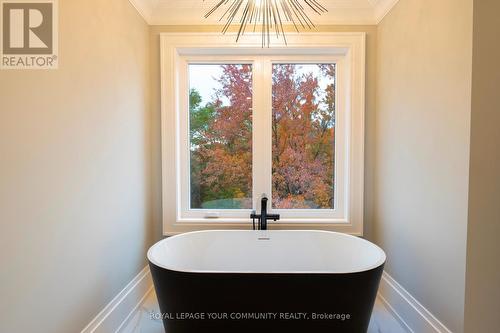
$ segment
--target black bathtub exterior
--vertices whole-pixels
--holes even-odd
[[[165,269],[150,262],[150,267],[166,333],[200,333],[279,332],[290,333],[301,332],[312,333],[319,332],[366,333],[368,327],[384,265],[362,272],[340,274],[292,273],[202,273],[182,272]]]

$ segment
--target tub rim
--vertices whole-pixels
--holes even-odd
[[[372,242],[360,237],[345,233],[321,230],[264,230],[241,230],[235,229],[227,230],[221,229],[219,230],[202,230],[187,232],[164,238],[151,246],[147,252],[147,258],[150,263],[158,267],[171,271],[183,273],[210,274],[271,274],[275,275],[284,274],[292,274],[296,275],[303,274],[346,274],[361,273],[371,271],[385,265],[387,258],[385,251],[377,245]],[[303,270],[301,271],[271,271],[273,270],[262,272],[263,271],[249,270],[230,271],[216,270],[184,269],[175,269],[162,264],[152,258],[152,253],[155,248],[168,241],[175,238],[182,238],[190,235],[204,233],[220,233],[222,232],[226,233],[239,232],[256,232],[265,235],[269,232],[284,232],[303,233],[301,232],[315,233],[334,234],[353,239],[356,241],[365,242],[380,254],[380,259],[373,264],[362,269],[347,271],[318,270],[312,271]]]

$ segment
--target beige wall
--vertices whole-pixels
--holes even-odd
[[[386,271],[454,332],[463,332],[463,326],[468,193],[468,179],[472,37],[472,0],[401,0],[378,27],[377,104],[375,144],[376,150],[374,224],[374,240],[386,250],[388,257]]]
[[[376,60],[377,26],[319,26],[316,31],[323,32],[366,32],[367,39],[366,56],[366,139],[365,149],[366,153],[365,198],[365,236],[369,238],[371,233],[371,213],[372,205],[374,149],[375,101],[375,80]],[[154,191],[153,200],[155,221],[156,225],[155,228],[157,235],[161,235],[161,153],[160,148],[161,138],[160,117],[161,113],[160,104],[160,32],[220,32],[221,26],[152,26],[150,31],[151,55],[152,102],[153,124],[153,163]],[[308,35],[304,32],[304,36]]]
[[[474,1],[474,25],[472,95],[471,145],[468,234],[465,321],[465,331],[469,333],[482,332],[498,332],[500,325],[500,257],[500,244],[498,240],[500,233],[500,129],[500,104],[499,100],[500,72],[498,61],[500,57],[498,13],[500,13],[500,2],[496,0]]]
[[[149,205],[150,189],[149,34],[149,28],[127,0],[107,0],[65,1],[60,1],[60,69],[51,71],[0,71],[0,263],[0,332],[38,332],[63,333],[80,331],[145,265],[145,251],[153,240]]]

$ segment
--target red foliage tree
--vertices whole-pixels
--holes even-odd
[[[333,208],[334,144],[335,100],[335,66],[330,64],[319,66],[323,75],[330,78],[331,83],[326,87],[326,92],[320,91],[318,80],[312,73],[297,74],[297,65],[289,64],[280,65],[273,65],[273,205],[277,208]]]
[[[252,67],[248,65],[224,65],[222,75],[218,80],[221,86],[216,92],[216,100],[208,104],[213,111],[205,129],[199,136],[198,144],[192,153],[192,167],[194,159],[196,170],[192,170],[192,178],[197,180],[197,186],[200,192],[198,202],[191,202],[193,208],[201,208],[203,203],[208,203],[208,208],[213,203],[225,206],[221,208],[251,208],[252,182]],[[225,106],[221,99],[228,100]],[[227,199],[237,199],[234,202]]]
[[[298,73],[299,65],[287,64],[273,65],[273,118],[272,122],[273,140],[273,168],[272,172],[273,204],[274,208],[333,208],[334,178],[335,76],[335,65],[331,64],[319,65],[317,72]],[[192,208],[201,208],[204,203],[216,201],[221,206],[221,199],[227,201],[220,208],[251,208],[252,180],[252,74],[250,65],[225,65],[218,81],[222,87],[216,92],[217,99],[203,107],[191,105],[192,125],[197,123],[195,131],[191,130],[192,150],[192,186],[196,191],[192,196]],[[329,82],[324,89],[319,86],[318,75]]]

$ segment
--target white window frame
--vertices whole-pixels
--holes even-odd
[[[189,148],[188,63],[247,63],[253,65],[253,94],[266,97],[253,100],[253,209],[260,209],[260,194],[265,193],[271,198],[272,143],[271,122],[272,109],[271,82],[270,77],[273,63],[337,63],[336,141],[335,162],[336,188],[334,209],[316,209],[270,210],[282,215],[281,221],[269,223],[269,229],[318,229],[344,232],[356,235],[363,235],[364,145],[365,72],[365,33],[314,33],[292,34],[288,35],[288,46],[279,45],[264,49],[260,48],[260,34],[246,36],[242,43],[235,44],[233,34],[221,35],[217,33],[161,33],[161,42],[162,176],[163,210],[163,235],[172,235],[188,231],[214,229],[251,229],[250,210],[215,210],[189,209]]]

